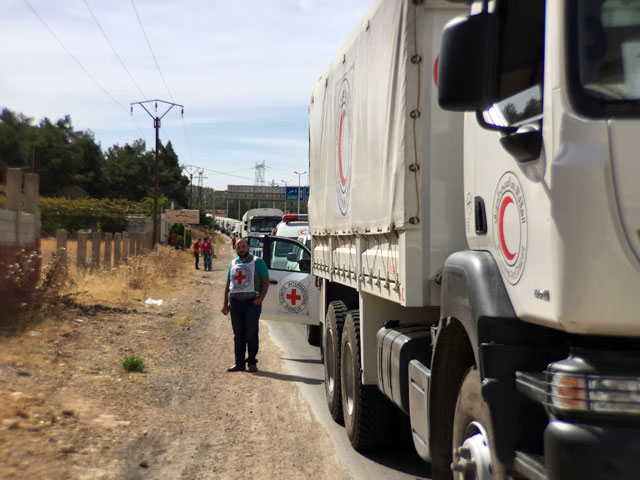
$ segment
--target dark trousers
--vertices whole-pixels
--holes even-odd
[[[250,364],[256,364],[259,344],[259,319],[261,312],[261,305],[254,305],[252,300],[237,300],[231,299],[230,304],[230,312],[234,337],[234,342],[235,364],[241,366],[245,366],[245,351],[248,350],[248,355],[246,358],[246,363]]]
[[[195,258],[195,268],[198,269],[199,269],[199,256],[200,258],[199,254],[194,254]]]

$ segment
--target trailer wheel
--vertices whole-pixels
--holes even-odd
[[[310,345],[315,346],[320,346],[320,325],[307,325],[307,340]]]
[[[476,367],[472,367],[467,372],[461,385],[456,405],[454,417],[452,446],[453,450],[453,462],[451,466],[455,480],[475,479],[480,480],[506,480],[506,470],[503,464],[496,458],[492,444],[492,431],[488,406],[482,397],[480,376]]]
[[[362,385],[361,376],[360,343],[360,322],[358,309],[347,312],[341,346],[341,382],[343,415],[346,431],[352,445],[357,451],[365,451],[374,449],[384,444],[386,440],[390,438],[392,425],[397,416],[395,408],[387,398],[378,390],[377,386]]]
[[[324,363],[325,385],[326,396],[328,407],[332,417],[336,422],[341,423],[343,419],[342,412],[340,385],[340,345],[345,316],[347,312],[346,305],[341,301],[332,301],[329,304],[324,325],[324,333],[323,337],[324,351],[323,361]]]

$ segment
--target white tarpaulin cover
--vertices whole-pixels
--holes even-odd
[[[375,2],[361,23],[352,34],[314,89],[310,107],[310,175],[311,191],[309,208],[312,232],[316,234],[389,230],[409,227],[411,217],[419,217],[419,181],[409,167],[418,161],[415,148],[417,137],[411,112],[419,109],[420,67],[410,60],[416,50],[415,7],[410,0],[380,0]]]

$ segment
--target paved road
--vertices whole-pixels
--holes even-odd
[[[353,450],[343,427],[334,422],[328,411],[325,398],[323,365],[320,360],[319,348],[308,345],[306,338],[306,327],[294,324],[266,321],[261,323],[268,327],[271,337],[278,347],[283,350],[283,361],[288,373],[296,380],[303,396],[317,419],[327,430],[341,461],[351,472],[355,480],[388,479],[394,480],[421,479],[430,479],[430,466],[421,460],[410,445],[406,449],[384,452],[379,452],[365,456]]]

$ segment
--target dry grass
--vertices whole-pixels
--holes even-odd
[[[41,281],[34,294],[8,314],[0,314],[0,328],[9,331],[21,331],[45,317],[58,318],[63,314],[70,302],[86,307],[98,305],[108,308],[132,308],[140,305],[147,297],[162,298],[174,291],[185,280],[192,263],[192,257],[190,253],[160,246],[148,254],[129,258],[127,262],[116,268],[109,267],[104,269],[86,268],[76,268],[77,242],[69,241],[66,250],[56,251],[56,238],[42,239],[41,248],[43,265]],[[12,275],[16,282],[23,277],[14,271]]]
[[[159,246],[154,250],[146,255],[130,258],[127,264],[108,270],[92,270],[76,271],[76,285],[66,293],[76,296],[76,302],[84,304],[100,304],[110,307],[127,308],[135,306],[149,296],[160,297],[175,290],[176,285],[181,284],[189,269],[191,260],[191,256],[187,253],[170,248]]]

